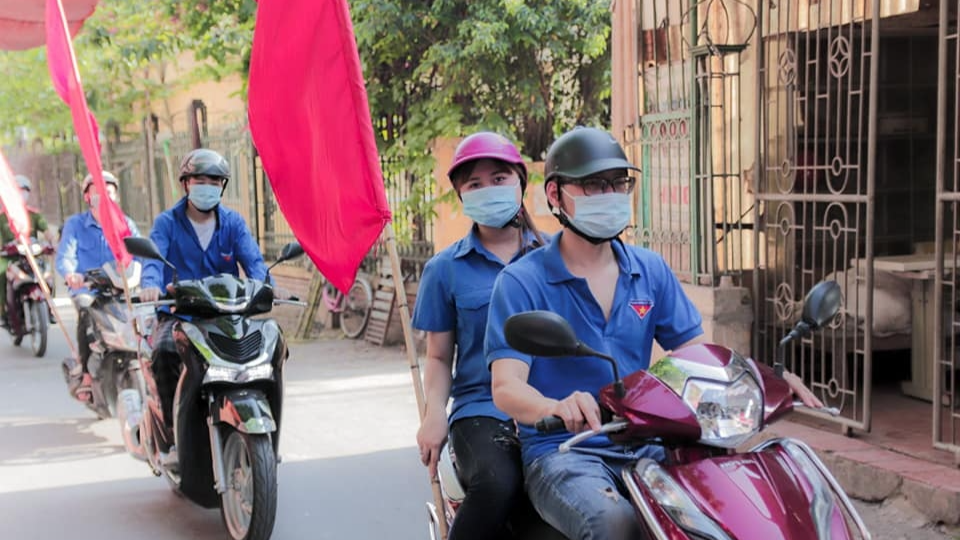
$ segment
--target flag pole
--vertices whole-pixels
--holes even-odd
[[[79,360],[77,349],[65,327],[57,309],[53,301],[52,294],[46,282],[32,253],[30,241],[22,235],[18,235],[17,239],[24,249],[24,253],[40,288],[49,307],[63,333],[69,349],[74,359]]]
[[[417,402],[419,417],[422,424],[425,413],[425,398],[419,364],[416,349],[404,282],[401,270],[401,263],[396,244],[396,238],[392,223],[388,223],[384,230],[384,241],[386,245],[390,260],[397,299],[397,307],[400,315],[402,328]],[[438,478],[435,474],[430,480],[434,501],[437,507],[441,536],[445,540],[448,536],[448,530],[445,508]]]

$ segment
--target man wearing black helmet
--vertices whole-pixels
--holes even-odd
[[[241,267],[248,278],[264,280],[269,276],[260,249],[241,215],[221,204],[221,197],[230,178],[230,168],[225,158],[215,151],[207,149],[196,149],[187,154],[181,163],[179,179],[186,194],[174,207],[160,214],[155,221],[150,236],[163,256],[176,267],[179,279],[198,279],[222,273],[238,276]],[[171,423],[172,401],[178,375],[179,359],[172,338],[173,317],[162,312],[154,336],[154,371],[164,410],[164,421]],[[159,298],[162,289],[172,283],[172,271],[157,260],[145,262],[140,297],[142,301],[153,301]]]
[[[81,187],[82,196],[89,210],[74,215],[67,219],[62,230],[56,258],[56,270],[63,276],[72,297],[85,291],[83,274],[91,269],[100,268],[103,264],[116,260],[100,225],[99,202],[101,195],[97,191],[92,175],[88,173]],[[87,371],[87,362],[91,353],[88,331],[90,323],[89,312],[78,305],[77,335],[79,362],[70,357],[63,362],[67,376],[68,390],[73,396],[82,401],[91,399],[91,377]],[[107,192],[106,196],[116,202],[120,182],[108,171],[102,172]],[[140,236],[137,226],[131,218],[124,216],[132,236]]]
[[[574,358],[553,358],[545,360],[516,351],[507,344],[502,327],[510,315],[531,310],[555,311],[569,321],[582,342],[617,359],[621,374],[648,368],[654,339],[667,351],[702,340],[701,317],[663,258],[653,251],[626,245],[618,237],[631,221],[631,195],[636,181],[629,173],[638,169],[628,161],[618,142],[607,132],[592,128],[577,128],[561,136],[549,149],[545,165],[545,190],[550,208],[564,227],[553,243],[506,267],[499,275],[492,294],[484,350],[492,372],[493,399],[497,407],[519,422],[526,489],[534,506],[545,520],[569,538],[631,539],[644,537],[619,474],[624,465],[641,457],[662,458],[662,448],[651,446],[631,450],[614,444],[603,434],[579,444],[576,452],[558,453],[558,446],[570,433],[538,434],[532,427],[539,419],[557,415],[571,434],[601,427],[597,396],[601,388],[611,382],[609,364]],[[809,405],[821,405],[796,376],[786,375],[792,390]]]

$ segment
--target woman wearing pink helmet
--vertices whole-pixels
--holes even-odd
[[[522,198],[527,182],[527,171],[519,151],[508,139],[493,132],[478,132],[464,139],[457,147],[447,175],[463,204],[463,213],[475,222],[469,234],[433,257],[424,268],[414,312],[413,326],[426,332],[427,342],[424,376],[426,411],[417,439],[422,461],[435,476],[441,448],[447,438],[456,456],[459,478],[466,494],[450,529],[449,540],[511,538],[509,523],[513,511],[525,505],[519,442],[513,421],[493,404],[490,373],[485,362],[483,347],[490,294],[498,274],[508,264],[544,243],[523,207]],[[446,409],[452,399],[449,416]]]

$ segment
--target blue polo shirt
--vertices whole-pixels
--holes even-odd
[[[177,268],[179,279],[198,279],[222,273],[239,276],[239,268],[242,267],[246,276],[261,281],[267,279],[267,268],[257,244],[240,214],[221,205],[216,208],[216,227],[207,249],[202,248],[194,228],[186,214],[186,196],[172,208],[160,214],[155,220],[150,236],[159,249],[160,253]],[[161,289],[172,281],[172,271],[158,260],[148,260],[143,268],[142,288],[156,287]]]
[[[671,350],[703,333],[700,315],[663,258],[655,252],[614,241],[610,242],[620,269],[609,320],[605,320],[602,310],[589,289],[587,281],[570,273],[561,257],[558,235],[550,245],[507,267],[497,279],[492,296],[485,343],[487,364],[503,358],[517,359],[530,365],[528,383],[548,398],[563,399],[575,391],[589,392],[597,397],[601,388],[613,382],[612,370],[608,362],[597,358],[551,358],[533,357],[512,349],[505,341],[503,326],[509,315],[532,310],[547,310],[563,316],[571,325],[580,340],[592,348],[616,358],[622,376],[648,367],[654,338],[665,350]],[[569,433],[538,434],[532,426],[520,425],[523,462],[528,464],[543,454],[556,451],[559,444],[570,437]],[[586,447],[616,449],[606,436],[597,436],[580,445]]]
[[[89,211],[70,216],[64,224],[56,256],[56,266],[58,273],[65,277],[73,272],[81,274],[89,270],[102,267],[104,263],[116,261],[100,225]],[[140,236],[137,226],[130,217],[124,216],[132,236]],[[78,294],[84,290],[70,290],[71,294]]]
[[[462,418],[483,416],[506,420],[510,418],[492,404],[491,378],[483,352],[485,328],[490,297],[496,277],[506,265],[482,245],[475,226],[468,235],[431,258],[424,267],[414,310],[413,327],[430,332],[454,332],[456,347],[453,378],[451,390],[452,406],[450,423]],[[534,243],[532,236],[526,240],[531,247]],[[519,251],[512,260],[520,258]]]

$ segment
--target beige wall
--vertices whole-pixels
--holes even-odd
[[[455,199],[452,204],[437,204],[433,227],[435,252],[439,252],[466,235],[472,224],[472,220],[463,215],[459,201]],[[525,206],[533,216],[536,226],[544,233],[553,233],[560,230],[559,222],[550,213],[547,205],[542,183],[530,183],[527,188],[524,201]],[[446,175],[447,168],[452,161],[454,150],[461,139],[440,139],[433,144],[433,155],[436,161],[434,176],[436,183],[436,197],[453,189]],[[528,171],[542,173],[543,162],[527,163]]]
[[[212,132],[219,126],[244,121],[246,117],[246,105],[240,94],[242,86],[242,81],[239,75],[232,75],[217,81],[197,81],[198,77],[193,72],[202,65],[195,60],[192,52],[184,51],[177,60],[159,68],[151,70],[151,78],[163,82],[173,89],[171,95],[150,104],[151,111],[159,117],[160,122],[159,131],[161,135],[173,133],[183,133],[188,131],[188,108],[194,99],[202,100],[207,109],[207,123]],[[133,128],[139,132],[138,125]]]

